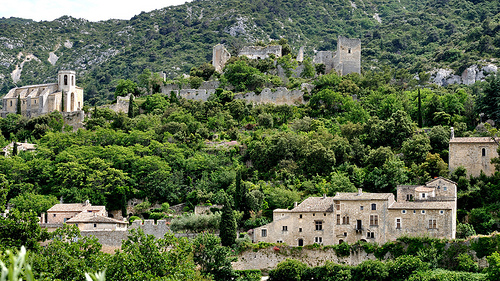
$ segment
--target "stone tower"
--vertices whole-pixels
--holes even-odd
[[[338,36],[337,49],[334,65],[335,70],[341,75],[346,75],[350,73],[360,73],[361,46],[361,39],[352,39],[342,36]]]
[[[222,44],[219,44],[213,47],[213,52],[212,65],[215,67],[215,71],[221,73],[223,68],[224,68],[225,64],[231,57],[231,55]]]
[[[64,95],[64,112],[72,112],[78,110],[80,110],[81,104],[79,105],[79,99],[76,97],[77,93],[77,88],[75,83],[76,75],[75,71],[63,70],[58,72],[58,88]]]

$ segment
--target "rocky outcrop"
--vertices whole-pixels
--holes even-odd
[[[486,76],[492,73],[497,73],[498,67],[492,64],[489,64],[484,66],[480,67],[473,65],[464,70],[460,76],[453,74],[453,71],[449,69],[437,69],[431,72],[431,82],[437,85],[442,86],[446,86],[452,84],[460,84],[471,85],[478,81],[484,81]]]

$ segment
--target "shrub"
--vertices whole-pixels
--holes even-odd
[[[275,269],[271,270],[269,273],[270,281],[292,281],[297,280],[297,281],[301,280],[301,277],[305,270],[308,268],[306,264],[296,260],[290,259],[286,259],[285,261],[281,262],[277,265]]]
[[[236,280],[237,281],[260,281],[261,279],[262,274],[260,270],[235,270]]]

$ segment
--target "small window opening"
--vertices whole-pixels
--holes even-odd
[[[486,152],[485,148],[482,148],[482,156],[485,157],[486,156]]]

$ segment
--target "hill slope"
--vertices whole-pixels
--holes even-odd
[[[75,69],[79,76],[78,84],[86,89],[86,99],[92,103],[101,101],[110,97],[117,78],[134,78],[146,68],[156,71],[165,71],[170,78],[188,72],[191,67],[211,60],[212,46],[223,42],[233,54],[244,45],[252,44],[257,40],[267,41],[285,37],[296,52],[301,45],[306,46],[306,54],[312,56],[315,50],[335,50],[338,35],[361,38],[363,49],[362,66],[364,70],[386,65],[413,73],[438,67],[449,67],[458,72],[473,64],[479,64],[500,56],[500,1],[434,0],[308,0],[207,0],[193,2],[140,14],[129,20],[113,20],[97,22],[65,17],[49,22],[37,22],[19,19],[0,19],[0,94],[4,94],[13,86],[54,81],[56,72],[61,69]]]

